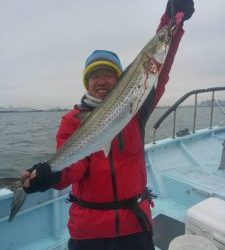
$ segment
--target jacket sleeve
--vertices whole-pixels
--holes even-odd
[[[87,174],[89,163],[88,157],[75,163],[67,167],[62,170],[61,178],[60,182],[56,185],[55,184],[54,188],[59,189],[63,189],[75,182],[79,181]],[[79,121],[75,119],[74,118],[71,114],[68,114],[64,116],[63,117],[56,136],[56,141],[57,143],[56,148],[59,149],[79,126]]]
[[[178,29],[173,38],[163,67],[159,75],[157,87],[151,91],[139,111],[139,118],[142,125],[144,127],[150,115],[158,103],[163,94],[165,90],[165,86],[167,83],[169,79],[169,75],[179,44],[184,32],[182,25],[179,25]],[[170,21],[170,17],[165,14],[161,17],[161,21],[158,27],[157,32],[165,25]]]

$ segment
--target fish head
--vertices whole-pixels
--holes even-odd
[[[153,51],[154,49],[154,59],[159,63],[163,64],[167,55],[167,53],[169,49],[172,37],[171,30],[170,32],[169,26],[166,25],[160,30],[155,38],[155,45]]]
[[[143,58],[143,63],[144,71],[146,75],[152,74],[155,75],[159,75],[160,72],[164,63],[170,46],[171,38],[171,34],[170,30],[168,26],[166,26],[160,30],[154,38],[154,39],[150,41],[147,45],[145,49],[145,53],[143,53],[144,57]]]

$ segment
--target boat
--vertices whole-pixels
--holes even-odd
[[[215,98],[215,93],[219,91],[224,91],[225,87],[216,87],[218,88],[200,89],[189,92],[182,97],[164,113],[154,125],[154,135],[152,143],[145,145],[145,151],[148,179],[148,184],[151,188],[158,198],[154,201],[156,207],[152,209],[153,217],[153,221],[154,241],[157,249],[167,250],[171,241],[177,237],[185,234],[194,234],[205,237],[213,241],[219,250],[225,250],[225,123],[220,126],[212,126],[215,104],[224,115],[225,122],[225,111]],[[194,95],[195,99],[194,110],[193,125],[192,129],[186,128],[176,132],[176,114],[179,107],[188,98]],[[207,128],[196,130],[197,113],[198,103],[198,96],[203,93],[212,93],[209,124]],[[173,123],[171,137],[156,141],[157,130],[164,121],[171,114],[173,114]],[[181,248],[184,249],[194,249],[192,248]]]
[[[225,201],[225,123],[219,126],[213,126],[213,116],[216,105],[225,116],[224,109],[215,98],[215,93],[225,90],[225,86],[216,88],[202,89],[192,91],[186,94],[181,98],[164,113],[154,125],[154,136],[152,142],[145,145],[145,157],[147,169],[148,185],[157,197],[154,201],[154,208],[152,208],[154,235],[154,239],[157,250],[164,250],[168,249],[170,242],[176,237],[187,233],[187,214],[196,206],[203,206],[204,211],[204,202],[214,202],[219,200],[222,207]],[[3,250],[58,250],[67,249],[67,243],[69,236],[67,229],[67,222],[69,205],[65,201],[68,196],[69,189],[61,191],[51,189],[43,193],[33,194],[29,195],[25,203],[13,222],[9,223],[8,219],[10,208],[12,201],[12,193],[6,189],[0,189],[0,249]],[[192,131],[188,128],[176,132],[176,113],[182,103],[188,98],[194,94],[195,98],[193,124]],[[197,130],[196,125],[198,105],[198,96],[202,93],[212,93],[210,120],[207,128]],[[157,133],[163,121],[173,113],[173,127],[171,137],[156,140]],[[225,250],[225,242],[220,236],[221,249]],[[221,231],[225,233],[225,219],[222,227]],[[225,209],[220,213],[225,217]],[[189,233],[191,233],[191,224],[189,223]]]

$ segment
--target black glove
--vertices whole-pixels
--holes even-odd
[[[194,8],[194,4],[193,0],[171,0],[174,1],[174,14],[177,15],[175,14],[179,11],[185,12],[184,13],[183,21],[190,19],[195,10]],[[166,10],[166,14],[170,17],[172,17],[172,14],[170,0],[169,0],[167,4]]]
[[[27,170],[27,171],[31,173],[32,171],[36,170],[36,177],[32,179],[30,179],[30,186],[28,187],[23,187],[25,192],[27,193],[42,192],[43,192],[50,188],[54,185],[60,182],[61,176],[61,171],[56,172],[52,172],[50,165],[46,162],[42,162],[44,163],[40,163],[33,165],[33,167]]]

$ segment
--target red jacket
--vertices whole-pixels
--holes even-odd
[[[96,152],[74,164],[62,170],[61,181],[55,188],[62,189],[72,184],[72,194],[84,201],[99,203],[111,202],[121,200],[128,199],[144,192],[147,183],[145,162],[144,159],[144,128],[147,120],[163,93],[168,79],[168,75],[174,59],[179,43],[184,31],[180,28],[173,40],[164,66],[160,75],[158,84],[156,89],[152,90],[144,104],[137,114],[121,132],[123,144],[123,148],[121,150],[119,135],[113,139],[111,147],[110,157],[105,157],[103,151]],[[102,238],[119,236],[131,234],[142,231],[142,229],[134,213],[128,209],[124,209],[105,211],[97,210],[81,207],[73,203],[70,208],[68,226],[72,238],[78,239]],[[57,148],[63,145],[70,136],[80,125],[80,120],[74,116],[81,111],[76,108],[63,116],[57,135]],[[151,215],[149,202],[145,199],[139,205],[151,222]],[[166,24],[170,19],[164,14],[161,20],[160,27]]]

